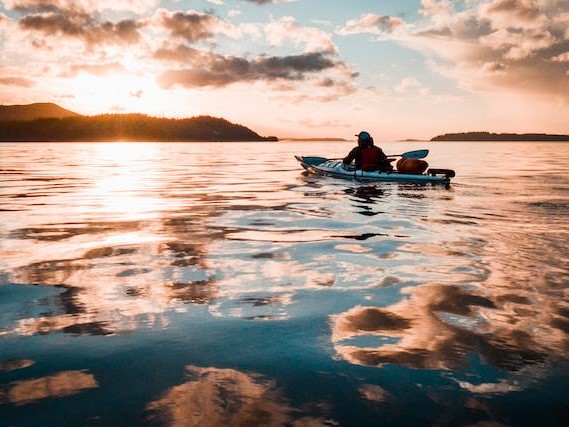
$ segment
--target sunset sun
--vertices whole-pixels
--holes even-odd
[[[151,76],[129,75],[120,73],[102,76],[98,76],[87,74],[82,74],[76,77],[72,82],[70,89],[76,96],[78,102],[84,102],[88,107],[90,111],[97,112],[139,112],[145,109],[144,103],[155,103],[159,101],[161,93]]]

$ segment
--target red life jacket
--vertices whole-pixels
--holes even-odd
[[[383,166],[386,160],[386,157],[383,152],[380,148],[375,146],[367,147],[361,149],[360,156],[360,166],[361,170],[366,171],[378,170],[382,166]]]

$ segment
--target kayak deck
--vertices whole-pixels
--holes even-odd
[[[312,156],[294,156],[303,168],[312,173],[338,178],[369,182],[371,181],[425,183],[432,183],[449,184],[451,178],[455,176],[454,170],[446,169],[430,169],[424,174],[407,174],[396,171],[385,172],[375,171],[366,171],[358,170],[353,167],[344,165],[341,160],[330,160],[324,157]]]

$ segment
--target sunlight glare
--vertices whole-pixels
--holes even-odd
[[[117,215],[124,220],[130,220],[156,217],[158,211],[164,206],[160,196],[161,192],[159,187],[160,181],[154,160],[159,154],[159,144],[105,143],[100,143],[95,146],[96,150],[92,153],[94,163],[100,165],[100,176],[98,176],[92,191],[96,193],[100,208],[105,212]]]
[[[145,113],[146,105],[154,105],[160,101],[161,92],[152,77],[141,75],[129,75],[121,73],[103,76],[99,76],[84,74],[79,75],[73,82],[71,90],[76,94],[78,100],[88,108],[89,114],[116,113],[128,113],[135,112]]]

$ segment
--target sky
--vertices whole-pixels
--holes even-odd
[[[299,138],[337,137],[350,139],[361,130],[368,130],[377,140],[427,139],[443,133],[468,131],[569,133],[569,0],[139,0],[0,0],[0,105],[52,102],[83,115],[137,112],[162,117],[217,116],[249,127],[262,135]]]

